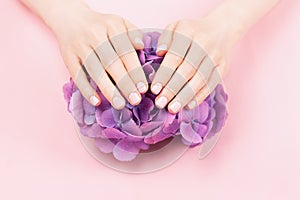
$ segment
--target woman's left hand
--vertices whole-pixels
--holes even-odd
[[[227,67],[228,59],[229,55],[238,39],[238,31],[226,24],[224,19],[217,18],[212,20],[207,18],[200,20],[181,20],[168,26],[163,32],[158,41],[157,54],[161,56],[165,55],[164,59],[155,76],[151,85],[151,92],[158,95],[155,100],[156,107],[163,108],[168,104],[168,110],[172,113],[176,113],[186,106],[187,109],[192,109],[201,103],[214,89],[218,83],[220,83]]]

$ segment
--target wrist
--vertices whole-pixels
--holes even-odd
[[[245,12],[242,10],[237,8],[233,5],[221,5],[221,6],[217,8],[208,14],[205,18],[207,20],[211,23],[214,23],[218,28],[220,30],[229,38],[236,43],[238,41],[244,36],[251,26],[251,22],[249,20],[245,20]]]
[[[43,20],[54,33],[56,35],[59,33],[62,28],[77,16],[81,14],[79,13],[85,12],[89,10],[88,6],[81,0],[69,0],[65,1],[53,1],[49,7],[48,6],[47,10],[44,15],[41,15]]]

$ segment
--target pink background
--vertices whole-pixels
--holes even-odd
[[[125,174],[114,171],[100,164],[91,157],[82,146],[76,134],[71,116],[67,111],[61,88],[68,79],[68,74],[61,58],[55,38],[43,24],[15,0],[0,0],[0,58],[1,62],[0,73],[1,100],[0,107],[1,134],[0,145],[0,199],[129,199],[179,199],[197,197],[203,199],[300,199],[299,187],[300,183],[300,132],[298,128],[300,112],[300,62],[299,58],[300,34],[300,1],[284,0],[275,9],[250,31],[237,47],[230,64],[231,68],[225,82],[230,98],[229,107],[230,115],[219,142],[213,152],[204,160],[197,160],[198,149],[191,149],[173,165],[155,173],[140,175]],[[89,3],[96,9],[119,14],[127,18],[142,28],[153,27],[161,28],[176,19],[200,16],[219,1],[200,1],[184,0],[181,4],[168,1],[161,3],[157,0],[153,0],[151,4],[140,1],[132,1],[132,6],[125,2],[116,0],[106,3],[94,0]],[[146,7],[153,6],[155,13]]]

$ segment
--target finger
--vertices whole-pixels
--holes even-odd
[[[105,97],[112,105],[115,109],[120,109],[124,108],[125,104],[125,100],[124,99],[118,90],[112,82],[109,77],[105,71],[96,54],[93,50],[84,62],[84,65],[88,73],[97,85],[102,93]]]
[[[79,62],[79,60],[77,56],[73,55],[68,55],[67,58],[66,63],[68,67],[70,75],[74,81],[75,84],[85,99],[91,104],[95,106],[96,106],[100,105],[101,101],[100,97],[99,96],[95,90],[90,84],[82,67]]]
[[[216,87],[218,84],[222,82],[222,72],[219,71],[220,67],[216,67],[213,72],[209,79],[208,83],[198,91],[198,92],[190,103],[186,106],[188,109],[192,109],[194,108],[203,102],[211,93]]]
[[[140,93],[145,93],[148,89],[148,83],[145,75],[137,55],[136,51],[133,46],[127,34],[127,33],[121,31],[126,31],[121,29],[119,30],[121,34],[116,35],[115,33],[108,33],[116,36],[110,37],[110,40],[116,52],[122,61],[124,65],[124,66],[133,82]]]
[[[206,52],[197,44],[193,42],[183,62],[178,68],[173,75],[170,80],[162,90],[158,97],[156,99],[156,106],[160,108],[162,108],[166,106],[169,102],[180,90],[194,75],[198,69],[199,65],[206,55]],[[204,63],[204,68],[208,65]]]
[[[165,29],[160,36],[158,40],[156,53],[158,54],[156,55],[163,56],[167,52],[168,48],[170,45],[172,40],[173,34],[173,32],[175,28],[177,23],[173,23],[169,25],[165,28]]]
[[[184,106],[190,102],[195,95],[207,82],[214,68],[214,64],[210,58],[209,57],[205,57],[205,58],[200,65],[197,71],[194,75],[181,90],[169,104],[168,106],[168,110],[172,113],[176,113],[180,111]]]
[[[139,104],[141,100],[141,96],[130,77],[125,68],[122,62],[113,48],[110,42],[109,41],[105,41],[99,46],[95,48],[95,51],[102,64],[103,68],[107,71],[112,78],[123,95],[130,103],[130,104],[135,105]]]
[[[186,54],[186,53],[190,46],[192,40],[190,35],[182,34],[183,30],[179,30],[179,32],[177,32],[177,28],[174,33],[172,42],[170,47],[162,63],[156,73],[152,83],[151,86],[151,90],[154,94],[158,94],[161,90],[167,83],[170,79],[175,71],[182,62]]]
[[[128,20],[124,19],[124,23],[126,27],[128,36],[132,43],[135,49],[140,50],[144,48],[144,44],[142,38],[143,40],[143,34],[141,30],[140,30],[134,25],[130,22]]]

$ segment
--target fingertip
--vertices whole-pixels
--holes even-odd
[[[112,105],[115,109],[120,110],[124,108],[125,106],[125,102],[124,98],[123,98],[119,96],[115,96],[112,100]]]
[[[158,83],[155,83],[151,85],[151,92],[156,95],[162,90],[162,84]]]
[[[166,54],[168,47],[166,44],[162,44],[158,45],[158,46],[156,50],[156,54],[159,56],[162,56]]]
[[[137,50],[141,50],[144,49],[144,43],[140,37],[136,37],[134,40],[134,45]]]
[[[174,114],[178,113],[181,109],[182,106],[180,102],[178,101],[174,101],[176,102],[171,102],[168,106],[168,111],[173,114]]]
[[[192,110],[193,109],[197,106],[197,102],[194,100],[191,101],[191,102],[186,105],[186,107],[188,110]]]
[[[128,98],[130,100],[130,104],[134,106],[138,105],[141,101],[141,96],[139,92],[134,92],[130,93],[130,94]]]
[[[89,100],[91,104],[95,106],[99,106],[101,103],[101,99],[97,94],[93,94],[95,95],[90,96]]]
[[[148,90],[148,84],[146,84],[143,82],[138,82],[136,86],[139,92],[142,94],[146,93]]]

